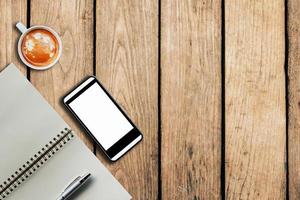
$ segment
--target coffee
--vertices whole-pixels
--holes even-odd
[[[27,33],[22,40],[21,49],[23,56],[27,62],[35,66],[40,67],[46,66],[50,64],[55,61],[59,54],[59,44],[56,37],[50,31],[43,29],[34,29]]]

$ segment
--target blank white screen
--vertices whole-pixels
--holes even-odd
[[[71,108],[99,142],[103,147],[106,151],[108,149],[131,130],[133,129],[133,127],[119,110],[110,99],[98,84],[95,83],[69,104]]]

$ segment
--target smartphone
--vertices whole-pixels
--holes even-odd
[[[97,144],[104,152],[111,161],[116,161],[127,152],[135,145],[141,141],[143,137],[141,133],[138,129],[111,96],[94,76],[89,77],[77,86],[63,98],[64,104],[81,124]]]

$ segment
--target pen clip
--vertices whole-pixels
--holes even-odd
[[[64,191],[65,191],[70,187],[78,180],[82,177],[80,176],[77,177],[66,187]]]

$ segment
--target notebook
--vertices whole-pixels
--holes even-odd
[[[97,199],[104,200],[132,199],[127,192],[74,133],[71,129],[13,64],[11,64],[0,73],[0,179],[0,199],[27,200],[43,199],[44,200],[55,200],[72,180],[83,173],[88,172],[92,175],[89,181],[75,193],[71,199],[76,200],[93,200]]]

